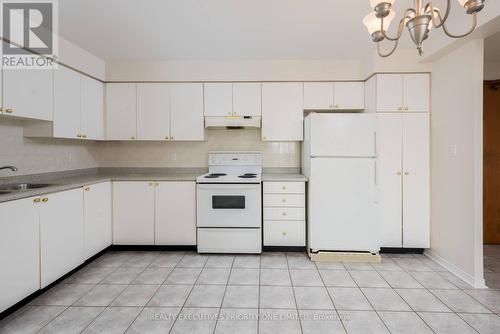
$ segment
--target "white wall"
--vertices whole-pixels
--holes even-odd
[[[59,50],[58,55],[58,60],[63,63],[74,68],[94,77],[101,80],[105,80],[105,71],[106,65],[104,61],[83,49],[68,41],[61,37],[59,37],[58,46]]]
[[[484,64],[484,80],[499,80],[500,78],[500,62],[488,62]]]
[[[456,274],[477,287],[484,286],[482,255],[482,159],[483,152],[482,139],[482,122],[483,40],[473,40],[456,50],[433,62],[432,83],[431,143],[431,250],[428,254],[443,263]]]

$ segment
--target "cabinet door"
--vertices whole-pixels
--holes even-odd
[[[262,83],[262,140],[267,141],[303,141],[303,83]]]
[[[39,289],[40,278],[39,247],[39,213],[38,205],[34,203],[34,197],[0,204],[0,265],[2,269],[2,273],[0,276],[0,313]]]
[[[403,105],[403,74],[378,74],[377,77],[377,92],[376,96],[377,106],[377,112],[401,112]]]
[[[100,82],[91,78],[81,75],[81,133],[86,136],[86,139],[100,140],[104,139],[104,113],[103,84]]]
[[[170,88],[168,84],[154,83],[137,84],[137,138],[141,140],[166,140],[170,139]]]
[[[405,107],[405,111],[410,112],[428,112],[430,109],[430,79],[429,74],[404,74],[403,79],[403,106]]]
[[[10,70],[3,70],[3,101],[4,115],[9,109],[12,111],[9,115],[26,118],[53,121],[53,70],[49,69],[34,69],[18,70],[12,69]]]
[[[154,245],[154,190],[152,182],[113,182],[113,244],[120,245]]]
[[[261,83],[233,83],[233,114],[237,116],[261,116]]]
[[[53,136],[61,138],[79,138],[81,133],[80,128],[80,115],[81,83],[80,74],[63,66],[58,66],[58,68],[54,70],[54,99]]]
[[[319,110],[334,109],[333,101],[334,103],[334,83],[321,83],[306,82],[304,85],[304,109],[309,110]]]
[[[377,164],[379,195],[379,204],[381,227],[381,247],[402,247],[402,141],[402,115],[398,113],[392,114],[377,114]]]
[[[339,110],[364,110],[364,82],[336,82],[334,85],[334,109]]]
[[[106,86],[106,138],[110,140],[125,140],[136,139],[136,84],[130,83],[108,83]]]
[[[84,237],[84,249],[85,259],[87,259],[98,253],[112,244],[112,240],[111,193],[111,183],[109,182],[89,185],[84,187],[84,195],[83,199],[84,205],[84,228],[85,232]]]
[[[41,288],[45,287],[84,262],[84,234],[83,211],[83,193],[82,188],[72,190],[61,192],[43,196],[40,206],[40,230]]]
[[[403,230],[403,246],[411,248],[430,248],[430,177],[429,166],[430,162],[429,135],[429,114],[404,114],[403,117]]]
[[[195,182],[159,182],[155,188],[155,245],[196,245],[196,186]]]
[[[202,141],[205,139],[204,134],[203,97],[203,84],[191,83],[184,84],[171,84],[171,139],[181,141]]]
[[[232,115],[233,107],[233,100],[232,83],[205,83],[204,86],[204,116],[228,116]]]

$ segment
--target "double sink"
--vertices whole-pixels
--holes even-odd
[[[18,192],[26,191],[30,190],[43,188],[46,187],[51,186],[51,184],[39,183],[13,183],[11,184],[0,184],[0,195]]]

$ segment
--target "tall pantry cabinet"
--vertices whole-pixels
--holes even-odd
[[[380,74],[373,77],[367,82],[366,97],[369,111],[377,113],[377,141],[379,200],[381,227],[381,247],[394,248],[430,248],[430,242],[430,85],[429,74]]]

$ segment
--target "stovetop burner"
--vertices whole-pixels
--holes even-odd
[[[237,177],[241,178],[256,178],[257,175],[255,174],[248,173],[246,174],[244,174]]]
[[[217,178],[222,176],[226,176],[228,174],[222,173],[211,173],[213,174],[206,175],[205,178]]]

